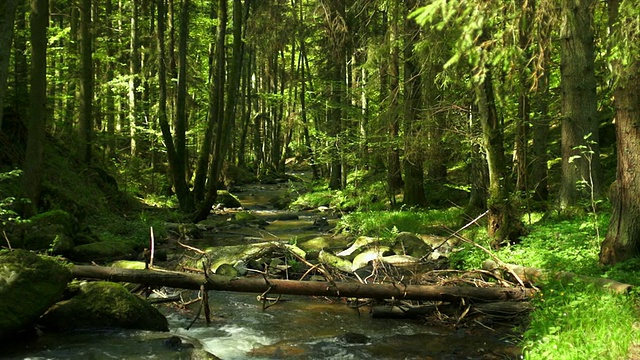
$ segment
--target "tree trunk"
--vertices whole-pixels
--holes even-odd
[[[130,153],[132,157],[136,157],[137,153],[137,131],[139,112],[140,98],[138,90],[140,83],[141,70],[140,57],[139,18],[139,4],[140,0],[132,0],[131,4],[132,8],[132,15],[130,21],[131,26],[130,39],[130,50],[131,52],[129,62],[130,69],[129,92],[129,105],[128,114],[130,137]]]
[[[25,213],[27,217],[36,214],[39,201],[42,175],[42,164],[46,124],[47,92],[46,66],[47,44],[47,31],[49,15],[48,10],[48,0],[32,0],[31,5],[30,27],[31,33],[31,81],[30,104],[30,114],[28,124],[28,137],[25,157],[23,181],[26,195],[30,202],[26,206]]]
[[[14,20],[18,3],[18,0],[4,0],[0,5],[0,131],[2,128],[2,124],[4,105],[4,100],[7,88],[8,71],[12,46],[14,24]]]
[[[415,206],[426,206],[426,199],[424,189],[423,155],[422,144],[423,139],[419,139],[420,123],[418,116],[422,101],[420,68],[413,50],[419,38],[420,27],[413,19],[405,19],[404,69],[404,117],[405,141],[404,174],[404,204],[410,207]],[[413,12],[416,1],[405,1],[407,13]]]
[[[166,10],[164,6],[164,0],[158,0],[157,42],[158,50],[158,76],[159,88],[158,111],[158,120],[162,133],[167,152],[170,170],[172,178],[178,197],[181,209],[186,212],[192,211],[193,207],[193,203],[186,185],[184,166],[184,162],[180,165],[180,160],[169,124],[167,113],[167,82],[166,77],[167,71],[166,67],[165,46],[165,42]]]
[[[80,49],[81,57],[81,73],[80,90],[80,117],[79,121],[80,147],[79,151],[80,157],[88,166],[91,162],[92,152],[93,116],[92,108],[93,106],[94,86],[94,77],[92,53],[92,44],[91,25],[92,27],[91,15],[92,7],[91,0],[82,0],[80,11],[80,27],[81,45]]]
[[[190,0],[183,0],[180,21],[178,51],[179,55],[177,99],[176,108],[176,114],[174,126],[175,158],[169,160],[175,164],[171,167],[174,185],[181,210],[185,212],[192,212],[194,209],[194,202],[188,187],[187,180],[186,162],[187,158],[186,151],[186,138],[187,116],[186,106],[187,94],[187,40],[189,36],[189,8]]]
[[[399,137],[400,129],[400,112],[398,104],[400,100],[400,66],[398,38],[399,34],[398,24],[400,20],[400,2],[396,1],[391,4],[392,8],[391,25],[389,31],[390,55],[389,66],[389,84],[390,92],[385,102],[388,106],[383,110],[388,130],[387,167],[387,183],[392,203],[395,203],[395,195],[401,191],[404,185],[402,177],[402,173],[400,157],[400,141]]]
[[[204,275],[166,271],[124,269],[110,267],[90,266],[75,265],[71,270],[74,277],[100,279],[117,282],[130,282],[156,286],[162,286],[198,290],[203,284],[206,290],[298,295],[365,298],[407,300],[424,300],[457,302],[466,299],[477,301],[527,300],[535,293],[529,289],[507,288],[498,287],[492,288],[452,286],[440,286],[389,284],[373,284],[286,280],[274,279],[266,279],[261,277],[247,278],[233,278],[212,274],[208,274],[205,281]]]
[[[531,125],[532,139],[530,163],[529,187],[533,192],[533,199],[536,201],[546,201],[549,195],[548,186],[548,141],[550,125],[549,103],[550,95],[550,79],[549,75],[551,64],[551,35],[552,27],[549,15],[545,15],[540,25],[540,30],[539,41],[542,49],[541,62],[540,66],[542,73],[538,80],[538,83],[535,94],[536,111],[539,115],[534,117]]]
[[[209,172],[211,152],[213,146],[214,132],[218,123],[221,122],[224,116],[224,100],[225,68],[226,70],[225,58],[226,52],[225,39],[227,23],[227,18],[226,3],[224,9],[221,9],[222,4],[218,4],[217,17],[216,40],[213,51],[215,55],[210,63],[210,73],[212,78],[209,85],[209,98],[207,120],[207,125],[198,158],[194,183],[194,197],[199,203],[205,199],[206,189],[207,176]]]
[[[640,168],[640,103],[637,98],[640,93],[640,66],[637,61],[630,62],[631,65],[623,66],[619,58],[614,64],[614,70],[617,77],[616,86],[614,90],[614,102],[616,113],[615,122],[617,141],[617,177],[610,190],[610,195],[612,206],[612,213],[607,233],[600,250],[600,264],[611,265],[640,255],[640,204],[638,200],[640,196],[640,177],[638,173]],[[632,19],[635,14],[625,14],[617,15],[619,2],[612,2],[610,12],[612,18],[620,18],[617,24],[624,24]],[[630,39],[625,33],[623,37],[632,44],[640,41],[636,36]],[[618,25],[614,29],[615,33],[627,31]],[[636,57],[627,53],[625,56]]]
[[[492,247],[498,247],[505,241],[515,241],[522,233],[523,228],[515,210],[508,199],[509,195],[507,187],[507,175],[504,148],[504,141],[503,128],[496,107],[491,69],[486,68],[483,80],[477,87],[478,97],[478,104],[483,132],[483,140],[486,153],[489,174],[488,205],[489,212],[488,217],[488,233],[492,240]]]
[[[562,211],[579,205],[580,200],[590,200],[592,195],[596,198],[600,198],[600,153],[598,143],[597,99],[596,88],[593,14],[596,0],[562,0],[562,28],[560,32],[561,44],[562,140],[562,176],[559,195],[559,206]]]

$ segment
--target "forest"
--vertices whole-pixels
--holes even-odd
[[[461,250],[449,255],[453,268],[478,269],[488,253],[507,262],[640,285],[640,129],[640,2],[636,0],[452,0],[2,0],[0,7],[0,219],[2,248],[23,247],[55,254],[59,243],[31,246],[24,229],[49,215],[73,219],[73,237],[98,237],[118,243],[138,232],[144,247],[150,223],[160,230],[165,222],[197,224],[213,216],[224,197],[242,192],[250,184],[278,185],[284,191],[275,201],[281,210],[327,208],[338,224],[334,231],[359,235],[389,237],[404,231],[462,237]],[[620,296],[582,284],[549,282],[541,286],[548,301],[538,297],[521,344],[525,358],[633,358],[640,355],[639,296],[635,287]],[[568,312],[575,313],[575,322],[557,320]],[[593,314],[606,307],[611,313]]]

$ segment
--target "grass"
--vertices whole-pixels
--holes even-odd
[[[636,289],[629,294],[620,295],[584,282],[560,283],[551,281],[539,285],[541,291],[533,301],[535,309],[531,314],[530,323],[522,339],[523,354],[526,359],[625,359],[632,343],[640,338],[640,329],[638,318],[640,307],[640,291]],[[518,244],[505,247],[494,253],[505,262],[546,269],[553,272],[568,271],[583,275],[606,277],[640,287],[640,259],[631,260],[608,268],[598,266],[599,243],[603,240],[597,238],[596,225],[602,237],[606,231],[610,215],[602,213],[597,217],[587,215],[568,218],[532,214],[524,219],[529,224],[529,232]],[[408,211],[362,212],[349,214],[342,219],[341,226],[359,235],[382,236],[398,231],[407,231],[419,233],[433,233],[433,229],[456,229],[463,213],[458,209],[431,211]],[[451,262],[456,268],[467,269],[481,268],[481,262],[488,258],[487,254],[475,247],[467,244],[459,251],[451,255]],[[461,233],[465,237],[487,247],[490,243],[484,226],[475,225]]]

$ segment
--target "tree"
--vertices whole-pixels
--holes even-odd
[[[613,35],[611,40],[616,54],[613,63],[613,74],[615,82],[614,97],[616,115],[615,120],[617,140],[617,166],[616,179],[610,190],[612,206],[612,214],[608,230],[600,252],[600,264],[612,265],[640,254],[640,204],[637,200],[640,196],[640,178],[637,174],[640,169],[640,116],[640,64],[637,59],[639,51],[640,35],[638,28],[637,8],[633,6],[631,1],[623,1],[621,6],[618,1],[611,1],[609,12],[613,24]]]
[[[92,44],[91,25],[92,27],[91,14],[91,0],[82,0],[80,11],[81,59],[80,103],[80,112],[79,129],[80,137],[80,157],[86,164],[90,164],[92,155],[93,112],[94,78],[92,51]]]
[[[31,43],[31,78],[30,101],[30,114],[28,124],[28,136],[24,167],[24,189],[27,197],[30,201],[25,210],[25,215],[30,216],[36,213],[37,206],[39,201],[42,175],[42,166],[44,146],[44,138],[46,125],[47,91],[46,67],[47,61],[47,31],[49,15],[49,0],[32,0],[31,4],[30,27],[31,33],[30,37]]]
[[[7,80],[9,75],[8,71],[10,59],[10,54],[14,25],[14,20],[18,3],[18,0],[5,0],[0,5],[0,131],[2,128],[2,123]]]
[[[420,122],[418,113],[422,105],[422,97],[420,68],[414,52],[414,48],[420,35],[420,28],[414,19],[405,18],[405,39],[403,52],[404,56],[404,109],[403,113],[404,127],[405,151],[403,164],[404,172],[404,204],[408,206],[426,206],[426,199],[424,191],[424,185],[423,156],[421,146],[423,139],[420,138]],[[406,11],[410,12],[414,9],[416,1],[405,1]]]
[[[562,129],[562,175],[558,200],[560,209],[564,210],[578,205],[579,200],[589,199],[592,194],[600,198],[600,153],[598,145],[598,133],[596,81],[595,70],[595,51],[593,25],[593,16],[596,0],[563,0],[561,8],[562,26],[560,33],[561,55]]]

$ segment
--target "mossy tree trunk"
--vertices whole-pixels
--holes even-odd
[[[640,131],[640,103],[639,99],[640,89],[640,64],[636,61],[632,62],[630,66],[623,67],[619,58],[614,64],[618,78],[614,92],[616,116],[617,154],[618,159],[616,180],[611,187],[610,196],[613,210],[608,230],[604,241],[601,246],[600,259],[600,264],[611,265],[631,258],[640,255],[640,204],[638,200],[640,196]],[[610,12],[611,18],[618,18],[618,24],[633,22],[632,18],[635,14],[627,14],[618,15],[618,1],[612,2]],[[639,43],[637,32],[632,39],[627,34],[621,33],[631,43]],[[637,53],[626,48],[627,56],[637,58]],[[615,25],[614,32],[618,34],[628,29],[622,29],[620,25]]]
[[[490,69],[486,67],[484,76],[477,88],[479,110],[483,133],[483,139],[487,160],[489,176],[488,201],[488,234],[492,239],[492,247],[499,247],[503,242],[516,240],[522,233],[522,225],[509,199],[509,194],[507,186],[507,172],[505,158],[503,126],[496,109],[492,74]]]

